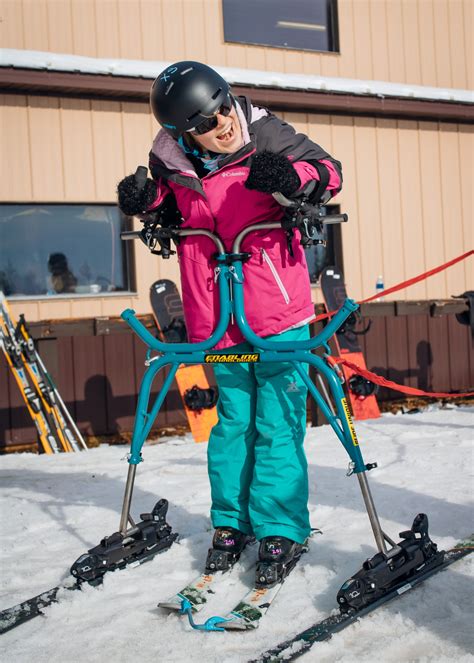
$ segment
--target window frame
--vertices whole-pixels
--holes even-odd
[[[327,28],[330,33],[329,41],[332,42],[333,49],[304,48],[299,46],[280,45],[257,42],[240,39],[230,39],[226,37],[225,12],[225,4],[226,0],[221,0],[222,16],[222,21],[224,44],[237,44],[275,49],[285,51],[299,51],[307,53],[330,54],[341,55],[340,46],[339,24],[338,11],[338,0],[325,0],[329,6]]]
[[[101,291],[97,293],[92,292],[82,293],[58,293],[53,295],[43,294],[15,294],[7,295],[9,301],[43,301],[52,302],[60,300],[99,298],[138,297],[136,267],[136,263],[134,242],[127,242],[121,240],[124,246],[121,260],[125,260],[125,266],[129,289],[125,290],[111,292]],[[120,232],[133,229],[133,217],[123,214],[114,202],[106,202],[96,201],[92,202],[86,201],[29,201],[9,200],[7,201],[0,201],[0,206],[12,205],[56,207],[60,206],[81,207],[116,207],[122,220]]]

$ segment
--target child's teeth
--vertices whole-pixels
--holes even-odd
[[[231,128],[230,130],[225,133],[222,134],[218,137],[221,139],[228,139],[230,137],[232,130]]]

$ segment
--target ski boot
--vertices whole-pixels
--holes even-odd
[[[214,533],[212,544],[213,547],[209,549],[207,557],[205,569],[207,573],[214,573],[218,571],[227,571],[237,562],[244,548],[255,539],[252,537],[232,527],[217,527]]]
[[[269,536],[262,539],[260,543],[256,573],[256,582],[255,586],[258,588],[269,588],[283,581],[294,567],[301,556],[308,548],[306,544],[299,544],[283,536]]]

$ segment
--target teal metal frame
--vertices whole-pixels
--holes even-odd
[[[348,298],[321,332],[309,340],[294,343],[263,339],[251,329],[245,314],[243,264],[248,255],[240,252],[241,241],[249,233],[255,230],[281,228],[280,223],[260,223],[247,228],[236,238],[231,252],[226,252],[223,243],[217,235],[204,230],[175,230],[175,236],[204,235],[215,241],[217,249],[215,274],[219,290],[220,316],[216,329],[206,341],[195,343],[166,343],[155,338],[137,318],[133,310],[127,308],[121,316],[148,347],[145,372],[140,389],[129,458],[129,468],[119,531],[125,532],[130,519],[130,507],[137,465],[142,461],[142,448],[149,434],[180,364],[205,364],[229,352],[212,350],[225,333],[231,319],[234,319],[244,337],[254,348],[254,358],[260,362],[289,362],[293,364],[307,386],[309,391],[347,452],[350,459],[348,474],[355,474],[358,478],[377,546],[380,552],[387,552],[385,541],[394,546],[394,542],[382,531],[367,481],[366,472],[377,464],[365,465],[340,378],[334,368],[321,357],[311,352],[317,348],[324,348],[325,356],[331,354],[328,342],[347,318],[358,309],[358,303]],[[326,379],[334,400],[335,414],[308,375],[304,367],[305,363],[312,366]],[[171,368],[154,402],[150,409],[150,394],[156,375],[166,366]],[[137,237],[137,233],[123,233],[125,239]]]

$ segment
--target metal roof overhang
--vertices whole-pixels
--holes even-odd
[[[233,94],[250,96],[253,102],[276,110],[325,114],[411,119],[463,123],[474,123],[474,106],[468,103],[402,98],[373,95],[283,89],[275,87],[232,85]],[[28,94],[104,99],[113,99],[119,101],[148,101],[149,91],[152,79],[144,78],[74,72],[58,72],[12,67],[0,67],[0,92],[5,93]]]

